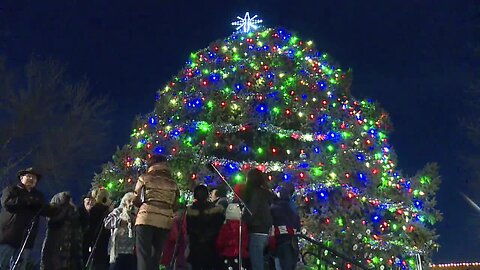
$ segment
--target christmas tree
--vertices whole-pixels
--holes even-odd
[[[106,187],[116,196],[133,187],[136,177],[145,170],[145,161],[155,153],[168,156],[173,175],[183,190],[189,190],[196,184],[218,185],[220,181],[204,164],[213,163],[232,184],[245,182],[245,173],[253,167],[264,171],[274,187],[281,181],[291,181],[297,187],[296,200],[301,211],[306,234],[348,255],[353,260],[377,269],[415,269],[419,254],[424,262],[428,262],[431,251],[436,245],[434,231],[431,227],[441,215],[434,208],[439,179],[435,165],[428,165],[417,176],[405,177],[396,168],[397,159],[388,139],[391,128],[387,114],[373,101],[355,99],[349,92],[349,74],[334,65],[328,54],[318,51],[313,44],[282,28],[269,29],[259,26],[260,20],[248,14],[235,23],[238,31],[225,39],[213,42],[206,48],[191,54],[184,68],[157,93],[154,111],[136,119],[130,143],[117,151],[112,162],[105,165],[102,172],[94,177],[94,186]]]

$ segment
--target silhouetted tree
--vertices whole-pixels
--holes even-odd
[[[93,96],[89,91],[89,85],[87,81],[72,82],[67,79],[65,66],[55,61],[49,60],[44,61],[33,59],[25,67],[25,72],[21,74],[6,66],[6,62],[3,57],[0,62],[0,185],[4,186],[8,183],[14,181],[15,172],[22,167],[32,165],[38,168],[45,176],[45,185],[49,192],[89,185],[89,179],[78,179],[81,174],[86,175],[83,166],[98,161],[102,150],[101,146],[107,137],[107,131],[108,123],[106,119],[109,109],[109,102],[106,97]]]

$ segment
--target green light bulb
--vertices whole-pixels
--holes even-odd
[[[313,168],[312,170],[312,174],[315,176],[321,176],[323,173],[322,169],[317,167],[318,168]]]
[[[431,180],[428,176],[424,176],[420,178],[420,183],[424,185],[427,184],[428,184],[432,181]]]
[[[206,122],[198,122],[197,127],[201,132],[205,133],[211,130],[211,125]]]
[[[352,135],[350,132],[342,132],[341,134],[343,139],[347,139],[353,136]]]
[[[207,107],[211,109],[212,108],[214,107],[214,102],[211,100],[207,102]]]
[[[221,91],[225,94],[229,94],[233,91],[229,88],[227,87],[225,88]]]
[[[234,177],[234,181],[237,183],[238,183],[242,182],[243,178],[242,174],[241,173],[237,173]]]
[[[337,220],[337,224],[341,227],[344,226],[344,223],[342,218],[340,216]]]
[[[336,157],[333,157],[331,160],[331,164],[335,165],[336,163],[337,165],[337,161]]]
[[[184,139],[186,140],[183,141],[185,145],[190,146],[191,148],[192,144],[192,140],[193,140],[190,136]]]
[[[298,41],[298,37],[294,36],[292,38],[291,36],[290,43],[291,45],[292,43],[292,45],[296,43]]]

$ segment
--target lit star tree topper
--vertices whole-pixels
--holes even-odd
[[[245,33],[247,33],[258,28],[259,24],[263,22],[261,19],[256,19],[257,15],[252,16],[254,17],[250,17],[249,12],[246,12],[243,18],[239,16],[236,17],[240,20],[231,23],[233,26],[237,26],[236,29],[237,31],[241,30]]]

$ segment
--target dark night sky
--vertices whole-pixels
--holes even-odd
[[[474,181],[459,158],[469,150],[464,131],[458,121],[469,112],[461,105],[465,100],[464,93],[479,70],[478,58],[474,58],[474,44],[480,38],[478,32],[480,8],[479,1],[450,0],[400,1],[288,1],[284,0],[270,1],[173,1],[169,0],[139,1],[73,0],[41,1],[5,0],[0,3],[0,55],[6,55],[9,64],[20,67],[33,56],[53,58],[66,63],[73,78],[89,78],[94,94],[108,94],[117,108],[113,116],[110,151],[105,153],[104,161],[108,161],[117,145],[128,143],[133,116],[153,110],[155,92],[182,67],[190,52],[206,47],[212,41],[228,36],[233,30],[229,23],[247,10],[259,15],[268,27],[282,26],[296,33],[305,40],[313,39],[318,50],[327,52],[339,62],[342,68],[353,68],[352,93],[358,98],[371,98],[379,102],[390,114],[395,128],[391,141],[399,157],[399,166],[406,174],[413,174],[427,162],[434,161],[440,163],[443,180],[438,196],[438,207],[444,214],[444,221],[437,226],[442,247],[434,256],[436,262],[477,260],[480,248],[479,215],[458,195],[460,190],[479,200],[478,192],[467,189],[468,181]],[[92,164],[88,169],[97,172],[100,164]],[[85,191],[90,186],[89,179],[85,179]]]

